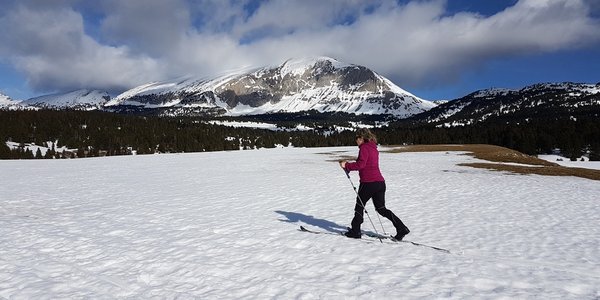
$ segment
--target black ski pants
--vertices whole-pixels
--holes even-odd
[[[360,183],[358,194],[359,197],[356,198],[355,213],[351,223],[352,229],[353,231],[360,232],[360,227],[364,220],[363,217],[365,207],[368,201],[372,198],[377,212],[382,216],[390,220],[398,232],[405,232],[409,230],[396,215],[390,210],[385,207],[385,196],[386,186],[384,181],[378,182]]]

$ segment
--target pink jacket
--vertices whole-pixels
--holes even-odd
[[[357,161],[353,163],[348,163],[344,166],[346,171],[359,171],[360,182],[364,183],[371,182],[376,182],[385,181],[380,171],[379,166],[379,153],[377,149],[377,145],[373,142],[369,141],[371,142],[366,142],[360,145],[359,153]]]

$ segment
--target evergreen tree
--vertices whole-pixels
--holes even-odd
[[[3,142],[0,142],[0,159],[9,159],[13,158],[13,154],[9,147]]]
[[[22,159],[32,159],[34,158],[32,150],[28,148],[23,154]]]
[[[600,161],[600,143],[595,143],[590,147],[590,151],[589,156],[590,161]]]

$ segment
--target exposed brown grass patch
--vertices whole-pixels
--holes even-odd
[[[532,165],[549,166],[558,166],[558,164],[546,161],[533,156],[527,155],[517,151],[507,148],[498,146],[482,144],[469,144],[465,145],[418,145],[402,146],[388,151],[393,153],[410,152],[429,152],[452,151],[470,152],[467,154],[479,159],[495,162],[516,163]]]
[[[458,165],[465,166],[469,166],[471,167],[488,169],[498,171],[507,171],[522,174],[533,174],[551,176],[573,176],[596,180],[600,180],[600,171],[596,170],[580,168],[575,168],[560,166],[554,166],[532,167],[500,164],[484,163],[466,163]]]
[[[458,165],[500,171],[506,171],[521,174],[534,174],[550,176],[573,176],[596,180],[600,180],[600,170],[564,167],[557,164],[540,159],[536,157],[530,156],[514,150],[498,146],[481,144],[474,144],[470,145],[420,145],[400,146],[387,151],[392,153],[417,152],[462,151],[476,158],[498,163],[466,163]],[[504,164],[502,163],[517,163],[531,166],[523,166]]]
[[[345,153],[347,151],[333,151],[329,152],[324,152],[318,153],[316,154],[327,155],[331,157],[331,158],[326,160],[326,161],[333,162],[338,162],[343,160],[346,161],[356,160],[358,158],[355,156],[353,156],[345,154],[341,154],[341,153]]]

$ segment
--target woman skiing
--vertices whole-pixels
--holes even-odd
[[[366,203],[372,198],[377,212],[381,215],[390,220],[396,229],[397,233],[394,238],[401,241],[410,231],[394,213],[385,207],[385,194],[386,188],[385,181],[379,169],[379,153],[377,149],[377,142],[376,137],[369,129],[363,128],[356,131],[356,142],[359,148],[359,154],[356,162],[351,163],[344,161],[340,161],[340,165],[346,172],[355,171],[359,171],[360,183],[358,194],[356,201],[354,217],[351,222],[351,228],[344,234],[350,238],[361,238],[361,231],[360,227],[363,222],[363,215]]]

